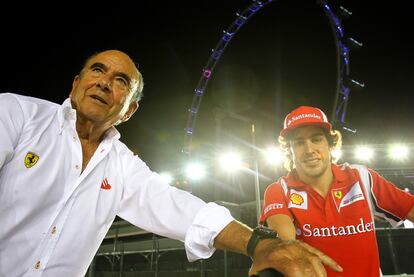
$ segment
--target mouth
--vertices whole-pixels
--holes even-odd
[[[91,98],[98,101],[99,102],[103,104],[108,105],[108,104],[103,98],[98,96],[99,95],[90,95]]]
[[[309,165],[311,166],[316,165],[319,163],[319,159],[307,159],[303,161],[304,164]]]

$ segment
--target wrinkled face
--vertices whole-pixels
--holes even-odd
[[[131,98],[138,84],[138,72],[132,60],[125,54],[119,51],[113,50],[109,50],[98,54],[89,60],[79,75],[74,78],[70,95],[72,104],[77,111],[78,116],[94,123],[106,126],[111,126],[117,123],[125,121],[134,113],[138,105],[134,100],[131,104]]]
[[[321,128],[316,126],[306,126],[302,127],[299,127],[293,131],[292,139],[290,143],[290,148],[293,160],[299,177],[304,176],[314,178],[322,176],[327,170],[331,170],[331,160],[330,147],[328,141]]]

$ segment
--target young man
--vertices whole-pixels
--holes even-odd
[[[216,249],[226,249],[244,254],[250,254],[253,260],[252,273],[268,268],[274,268],[289,276],[305,276],[309,273],[316,276],[325,276],[322,262],[336,268],[336,263],[320,252],[302,243],[283,242],[279,239],[262,239],[252,234],[251,229],[233,219],[228,210],[213,203],[206,203],[190,194],[170,186],[157,174],[153,172],[119,140],[120,135],[114,126],[128,120],[137,109],[143,86],[142,76],[129,56],[118,50],[108,50],[94,55],[87,60],[79,74],[74,78],[69,98],[61,105],[38,99],[14,94],[0,94],[0,276],[84,276],[90,263],[116,215],[145,230],[185,242],[187,256],[190,261],[210,257]]]
[[[282,239],[299,239],[325,252],[339,263],[345,270],[340,274],[327,269],[328,276],[380,276],[379,257],[375,233],[374,216],[387,220],[394,225],[399,224],[404,219],[414,220],[414,196],[400,190],[373,170],[361,165],[336,165],[331,153],[336,148],[341,148],[341,136],[339,132],[333,130],[325,114],[319,109],[313,107],[301,106],[294,110],[286,116],[283,129],[280,133],[279,141],[287,156],[286,165],[289,171],[288,176],[280,178],[276,183],[270,185],[265,191],[263,212],[260,221],[276,231]]]

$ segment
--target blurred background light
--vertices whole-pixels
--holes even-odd
[[[374,150],[371,148],[367,146],[358,146],[355,151],[355,156],[358,160],[363,161],[368,161],[372,159],[374,155]]]
[[[407,146],[400,144],[394,144],[396,145],[391,145],[389,149],[389,155],[391,159],[398,160],[403,160],[407,158],[409,153],[409,150]]]
[[[192,180],[199,180],[205,177],[206,173],[206,169],[204,165],[198,162],[195,162],[188,164],[185,169],[185,173],[188,178]]]
[[[226,171],[232,172],[239,169],[242,165],[242,161],[241,156],[239,153],[233,152],[227,152],[221,155],[220,154],[219,160],[220,166]]]

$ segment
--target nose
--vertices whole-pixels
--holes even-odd
[[[97,80],[97,86],[101,88],[103,91],[108,92],[111,90],[111,81],[109,77],[107,76],[102,76],[101,78]]]
[[[309,140],[305,140],[305,144],[304,142],[305,147],[305,151],[306,153],[310,153],[314,152],[314,148],[312,142]]]

